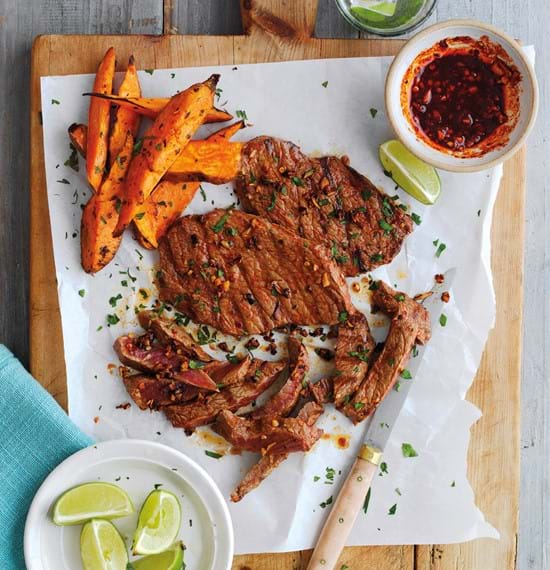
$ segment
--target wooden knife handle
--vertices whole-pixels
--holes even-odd
[[[335,566],[364,501],[366,494],[371,485],[373,477],[377,471],[377,466],[381,453],[377,450],[378,454],[371,460],[363,458],[362,454],[357,458],[341,489],[322,530],[308,566],[306,570],[332,570]]]

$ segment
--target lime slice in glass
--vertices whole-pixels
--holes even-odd
[[[83,526],[80,539],[80,543],[81,557],[84,570],[126,570],[128,562],[128,555],[125,543],[119,532],[111,522],[101,519],[94,519],[89,521]]]
[[[378,0],[352,0],[352,7],[357,10],[367,10],[388,17],[390,17],[394,15],[396,8],[397,0],[392,1]]]
[[[413,154],[398,140],[391,140],[382,144],[379,149],[379,158],[384,168],[395,182],[406,192],[421,203],[428,205],[434,204],[441,192],[441,184],[439,176],[435,169],[418,158]]]
[[[133,550],[134,554],[157,554],[169,548],[175,540],[181,524],[181,507],[178,499],[173,493],[163,490],[155,490],[149,494],[144,503],[138,516],[138,526],[134,535]]]
[[[183,561],[184,557],[184,546],[182,542],[178,541],[169,549],[161,553],[147,556],[132,562],[133,570],[182,570],[185,566]]]
[[[126,516],[134,512],[134,508],[131,499],[125,491],[114,484],[98,482],[87,483],[71,488],[59,497],[53,507],[53,522],[60,526],[81,524],[93,518],[113,519]]]

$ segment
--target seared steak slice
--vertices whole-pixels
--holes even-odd
[[[164,410],[168,418],[174,427],[181,427],[187,430],[192,430],[199,426],[213,422],[217,415],[223,410],[237,411],[238,409],[251,403],[270,386],[274,383],[279,374],[286,365],[286,362],[269,362],[265,361],[255,369],[259,374],[255,372],[252,378],[248,377],[244,381],[232,384],[224,388],[219,392],[206,396],[203,400],[187,404],[170,406]]]
[[[216,210],[202,216],[186,216],[177,221],[159,244],[161,267],[159,282],[161,299],[174,305],[197,322],[210,325],[221,331],[235,336],[264,333],[289,323],[304,324],[337,324],[340,313],[354,313],[345,280],[338,266],[324,246],[301,238],[284,228],[258,217],[235,210]]]
[[[261,482],[277,467],[288,458],[289,453],[276,454],[278,455],[268,454],[263,455],[259,461],[250,469],[232,494],[230,499],[234,502],[238,502],[249,492],[260,485]],[[304,421],[309,426],[313,426],[323,411],[323,407],[313,402],[307,402],[297,415],[297,418]]]
[[[375,347],[375,343],[372,337],[367,320],[363,314],[357,313],[349,317],[347,321],[339,326],[335,360],[336,373],[334,377],[334,402],[338,407],[356,391],[364,378],[368,368],[368,362]]]
[[[130,396],[138,406],[142,410],[148,409],[157,410],[162,407],[192,400],[198,396],[200,390],[194,386],[191,386],[182,382],[170,379],[157,378],[143,374],[125,375],[123,378],[124,384]]]
[[[375,409],[395,383],[399,375],[403,370],[410,356],[412,348],[416,342],[423,344],[430,339],[430,317],[428,311],[421,305],[403,293],[395,291],[379,280],[373,295],[373,305],[393,315],[387,339],[381,352],[374,362],[368,373],[350,403],[343,407],[343,411],[354,423],[358,423],[370,415]]]
[[[243,381],[246,376],[247,376],[253,362],[259,367],[263,361],[254,360],[248,355],[240,361],[236,363],[219,361],[214,361],[207,364],[203,370],[208,374],[217,385],[223,388]]]
[[[321,405],[327,403],[334,401],[333,390],[333,384],[334,380],[331,376],[330,378],[323,378],[318,381],[314,383],[309,383],[309,390],[312,396],[316,403]]]
[[[341,159],[329,156],[319,159],[307,157],[294,143],[262,135],[246,143],[243,148],[241,174],[237,181],[236,189],[244,209],[285,227],[315,244],[324,243],[347,276],[352,276],[390,262],[400,250],[403,241],[413,228],[412,219],[386,195],[378,190],[369,180],[351,168]]]
[[[204,389],[214,391],[218,390],[216,384],[205,371],[198,368],[190,369],[190,362],[175,352],[171,346],[164,346],[152,344],[150,334],[146,334],[139,337],[128,335],[118,337],[114,344],[114,349],[122,363],[140,371],[157,375],[162,375]]]
[[[298,418],[282,418],[278,420],[266,418],[255,420],[240,417],[225,409],[217,416],[216,421],[213,425],[213,429],[238,449],[276,455],[298,451],[308,451],[321,436],[323,432],[317,428],[310,426],[304,421]]]
[[[201,348],[201,347],[185,329],[174,322],[174,321],[158,316],[154,311],[146,310],[140,312],[138,316],[139,321],[142,327],[152,331],[161,344],[166,345],[174,345],[178,352],[192,359],[196,359],[205,362],[209,362],[214,359]]]
[[[266,401],[264,405],[254,410],[251,415],[252,419],[269,418],[275,418],[288,415],[297,403],[301,392],[304,386],[304,381],[309,370],[309,359],[307,350],[303,343],[293,336],[289,336],[288,343],[290,373],[288,379],[279,391]]]

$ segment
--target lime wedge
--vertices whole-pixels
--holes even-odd
[[[434,204],[441,192],[441,184],[439,176],[435,169],[415,156],[398,140],[391,140],[382,144],[379,149],[379,158],[385,170],[390,174],[392,179],[406,192],[421,203],[428,205]]]
[[[71,488],[59,497],[53,507],[53,522],[60,526],[80,524],[94,518],[112,519],[126,516],[134,512],[134,508],[131,499],[125,491],[114,484],[99,482],[87,483]]]
[[[138,516],[138,526],[134,535],[133,544],[133,554],[157,554],[169,548],[175,540],[181,524],[181,507],[178,499],[173,493],[162,490],[155,490],[149,494],[144,503]]]
[[[131,563],[134,569],[135,570],[182,570],[185,566],[183,561],[184,557],[184,546],[182,542],[178,541],[169,549],[161,553],[148,556],[146,556]]]
[[[110,521],[99,519],[94,519],[87,522],[82,529],[80,541],[81,557],[84,570],[126,570],[128,562],[128,556],[125,543],[115,526]]]

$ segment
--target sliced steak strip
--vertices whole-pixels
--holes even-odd
[[[335,365],[336,371],[334,378],[334,402],[338,407],[356,391],[364,378],[368,368],[368,362],[375,347],[375,343],[370,331],[367,320],[363,314],[359,313],[350,316],[346,322],[340,325],[336,347]]]
[[[246,143],[243,148],[241,174],[238,179],[236,189],[244,209],[290,229],[313,243],[325,243],[332,256],[348,277],[390,262],[400,250],[403,241],[413,228],[412,219],[386,195],[378,190],[369,180],[352,169],[341,159],[335,157],[311,158],[303,154],[294,143],[262,135]]]
[[[240,361],[236,363],[219,361],[214,361],[207,364],[203,370],[208,374],[217,385],[223,388],[243,381],[248,374],[253,362],[258,366],[261,366],[262,361],[257,360],[255,361],[248,355]]]
[[[160,317],[153,311],[148,310],[139,312],[138,319],[143,328],[152,330],[155,336],[161,344],[166,345],[173,344],[179,353],[191,358],[205,362],[209,362],[213,360],[212,356],[206,353],[187,331],[173,321],[165,318]]]
[[[280,373],[287,364],[283,362],[263,362],[257,366],[251,379],[249,375],[244,381],[232,384],[219,392],[206,397],[201,401],[188,404],[170,406],[164,410],[169,420],[174,427],[181,427],[187,430],[192,430],[199,426],[213,422],[217,415],[223,410],[237,411],[238,409],[251,403],[270,386],[274,383]]]
[[[256,216],[233,210],[216,210],[202,216],[185,216],[175,223],[159,245],[161,268],[159,282],[161,299],[171,303],[194,320],[214,327],[223,332],[236,336],[265,333],[277,327],[291,323],[312,325],[337,323],[342,312],[354,313],[345,280],[338,266],[324,246],[301,238],[284,228]]]
[[[328,378],[323,378],[318,381],[314,383],[309,383],[309,390],[312,396],[316,403],[321,405],[327,403],[334,401],[333,390],[333,383],[334,379],[332,377]]]
[[[411,351],[416,342],[423,344],[430,339],[430,317],[428,311],[421,305],[403,293],[395,291],[379,280],[373,295],[373,305],[384,310],[393,316],[387,338],[383,348],[350,403],[343,408],[344,413],[355,423],[362,421],[372,413],[395,383],[410,357]]]
[[[114,349],[122,363],[135,369],[147,373],[166,376],[193,386],[207,390],[214,391],[218,390],[216,384],[207,373],[200,369],[191,369],[189,361],[175,352],[171,346],[164,346],[152,344],[151,335],[148,333],[139,337],[128,335],[118,337],[114,344]]]
[[[308,451],[321,436],[323,432],[317,428],[310,426],[300,418],[282,418],[278,420],[265,418],[258,420],[253,420],[237,416],[228,410],[224,410],[217,417],[213,429],[238,449],[276,455],[298,451]]]
[[[288,415],[295,406],[298,401],[301,392],[309,369],[309,359],[307,350],[303,343],[293,336],[289,336],[288,341],[288,345],[290,372],[288,379],[279,391],[275,394],[261,407],[254,410],[251,415],[251,419],[270,418],[268,419],[276,418]]]
[[[163,407],[179,403],[191,401],[197,397],[200,392],[198,388],[175,380],[169,379],[157,378],[142,374],[135,375],[127,375],[123,377],[124,384],[129,395],[138,406],[142,410],[148,409],[157,410]]]
[[[280,454],[264,454],[259,461],[250,469],[232,494],[230,499],[234,502],[238,502],[248,493],[260,485],[263,480],[268,477],[270,473],[284,461],[288,458],[289,453],[284,453]],[[302,407],[297,416],[297,418],[303,421],[309,426],[312,427],[323,412],[323,407],[314,402],[308,402]]]

